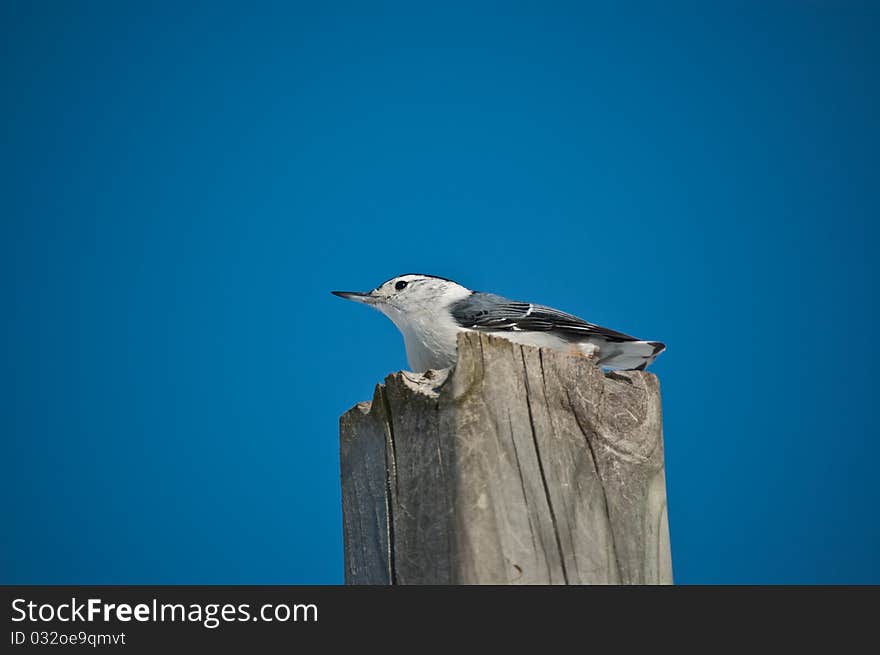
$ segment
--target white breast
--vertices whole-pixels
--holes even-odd
[[[417,317],[402,321],[398,326],[404,338],[408,361],[411,369],[417,373],[430,369],[446,368],[454,365],[456,360],[457,336],[462,330],[445,310],[437,314],[422,314]]]
[[[410,369],[418,373],[430,369],[448,368],[456,363],[457,335],[464,330],[456,323],[448,309],[450,304],[470,295],[470,291],[455,284],[455,288],[445,288],[441,298],[427,296],[423,302],[411,302],[405,311],[392,305],[385,305],[380,308],[395,324],[403,335]]]

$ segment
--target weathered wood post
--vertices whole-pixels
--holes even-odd
[[[461,334],[456,368],[422,375],[402,372],[387,376],[384,386],[377,385],[372,402],[359,403],[340,419],[341,467],[346,583],[351,584],[652,584],[672,582],[664,471],[660,396],[657,378],[648,372],[630,371],[605,374],[588,360],[552,350],[532,348],[478,333]]]

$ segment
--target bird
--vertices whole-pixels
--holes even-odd
[[[449,279],[433,275],[409,273],[393,277],[368,292],[332,291],[333,295],[373,307],[387,316],[402,333],[409,365],[414,372],[448,368],[456,364],[457,335],[462,332],[475,331],[505,338],[516,343],[565,351],[588,358],[601,367],[609,369],[646,369],[665,349],[665,344],[657,341],[645,341],[586,321],[576,316],[539,304],[512,300],[496,294],[471,290]]]

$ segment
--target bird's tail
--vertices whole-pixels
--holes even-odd
[[[599,359],[599,366],[615,369],[632,369],[643,370],[655,360],[665,349],[665,344],[654,341],[626,341],[616,343],[609,350],[608,355]]]

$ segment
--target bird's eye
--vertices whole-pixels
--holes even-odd
[[[395,288],[397,291],[400,291],[407,287],[408,282],[402,280],[397,282],[396,281]]]

